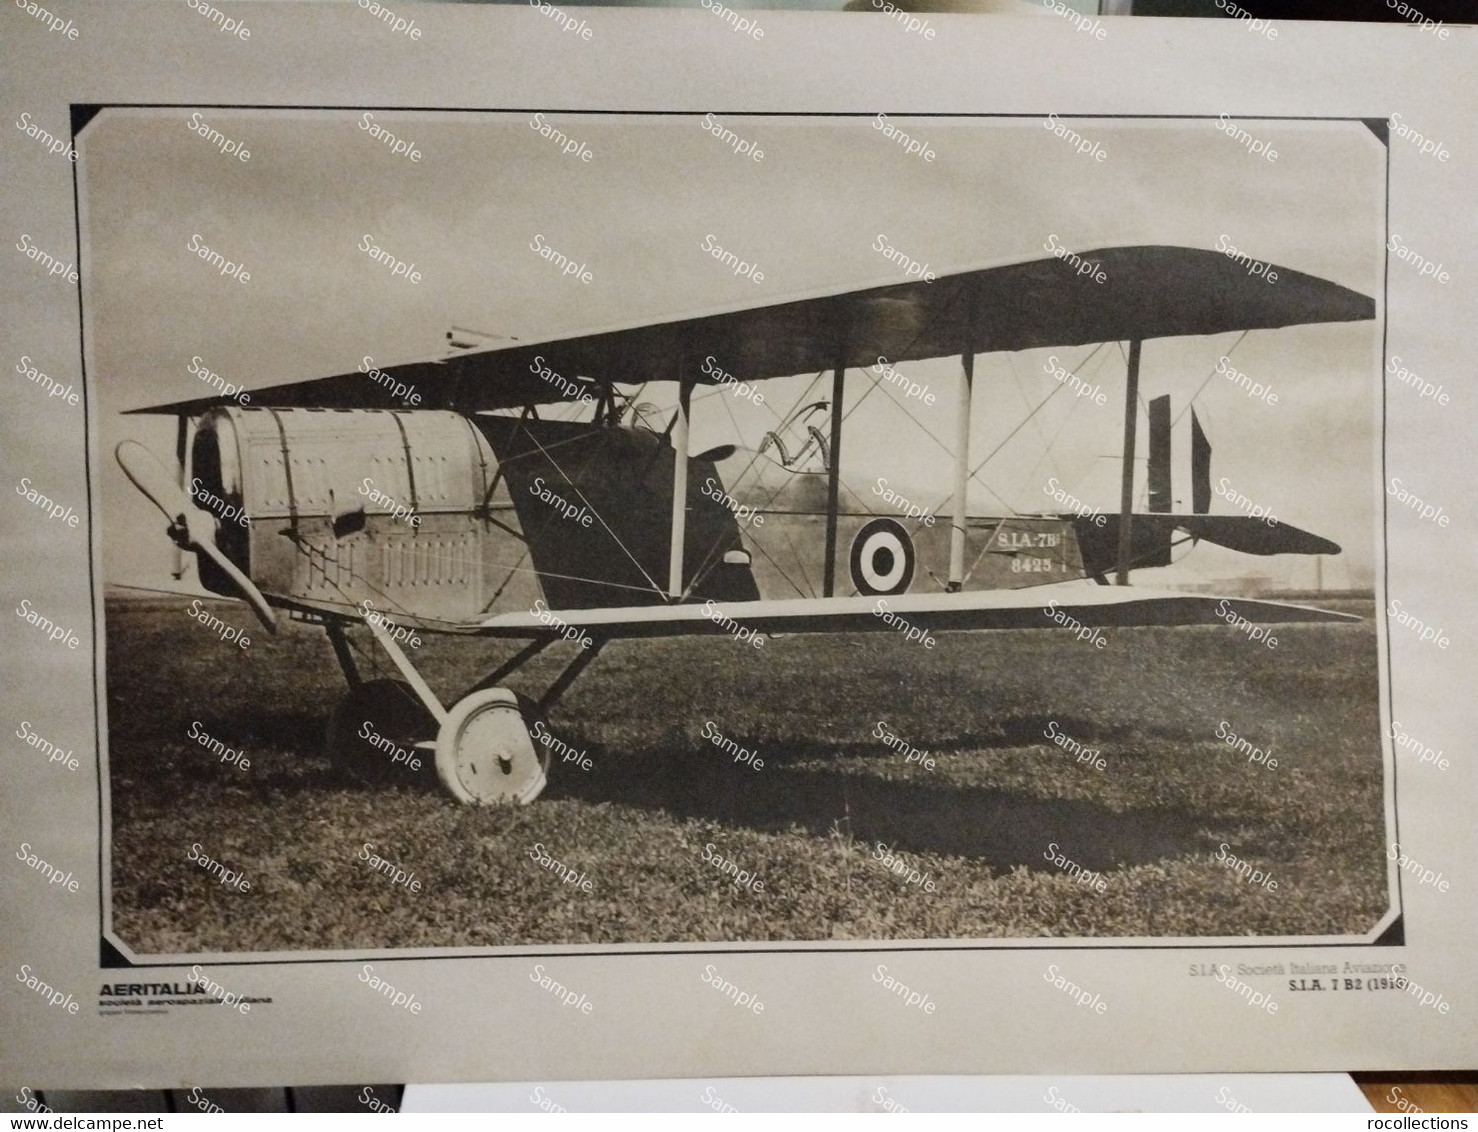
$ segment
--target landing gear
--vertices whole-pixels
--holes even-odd
[[[535,742],[530,733],[525,707],[518,696],[506,688],[497,687],[475,691],[458,702],[440,727],[436,742],[436,772],[443,786],[461,803],[476,805],[506,803],[525,805],[537,798],[547,784],[550,756],[547,748]]]
[[[361,680],[339,623],[324,623],[350,689],[332,715],[327,736],[330,759],[357,777],[378,782],[395,781],[400,754],[430,758],[433,747],[436,776],[446,792],[465,805],[529,804],[545,790],[552,759],[547,745],[539,741],[543,712],[562,695],[600,650],[603,641],[581,651],[537,702],[496,684],[552,643],[553,638],[537,639],[497,669],[447,711],[389,633],[376,621],[365,622],[405,679]]]

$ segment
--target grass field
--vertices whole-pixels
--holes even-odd
[[[1112,630],[1102,651],[1053,631],[942,634],[931,652],[891,634],[781,637],[756,650],[722,638],[612,644],[552,713],[555,734],[590,753],[593,770],[555,768],[544,796],[525,809],[459,808],[428,777],[376,789],[342,782],[321,753],[326,718],[345,686],[322,631],[292,625],[270,640],[239,603],[206,604],[250,635],[249,649],[221,643],[173,601],[109,601],[107,610],[115,932],[138,952],[712,941],[1333,934],[1366,932],[1387,908],[1375,624],[1279,626],[1275,651],[1222,627]],[[513,649],[505,644],[432,638],[417,653],[423,673],[447,702]],[[230,892],[187,856],[192,842],[251,880],[251,892]],[[365,841],[422,882],[418,893],[396,886],[357,856]],[[735,765],[703,736],[705,722],[763,757],[762,770]],[[574,891],[529,856],[534,844],[590,877],[591,893]],[[763,880],[763,892],[740,889],[701,855],[706,844]],[[192,724],[250,758],[249,771],[225,765],[188,735]],[[879,841],[936,885],[931,893],[887,870],[873,852]],[[1255,766],[1216,735],[1220,723],[1278,759],[1277,768]],[[1045,857],[1050,843],[1079,866],[1103,873],[1102,892],[1077,882]],[[1275,879],[1277,890],[1250,883],[1217,859],[1221,844]],[[1080,763],[1045,736],[1049,729],[1101,750],[1104,769]],[[879,723],[936,760],[925,770],[873,737]],[[533,664],[509,684],[537,693],[567,655]]]

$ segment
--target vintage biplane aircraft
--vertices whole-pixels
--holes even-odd
[[[1192,418],[1192,512],[1171,511],[1168,401],[1151,401],[1147,509],[1133,509],[1140,346],[1145,340],[1374,318],[1372,298],[1282,266],[1272,286],[1223,254],[1177,246],[1116,246],[1083,253],[1108,279],[1091,287],[1057,256],[552,340],[468,348],[437,360],[250,390],[250,407],[219,397],[132,410],[178,417],[175,474],[135,440],[121,443],[115,455],[129,478],[166,515],[176,547],[195,552],[199,580],[208,590],[246,600],[270,630],[280,609],[325,629],[350,687],[329,724],[329,750],[337,760],[386,757],[363,746],[365,731],[430,751],[443,786],[462,803],[530,802],[544,789],[551,759],[549,731],[533,724],[611,640],[687,634],[717,636],[727,648],[789,633],[1003,629],[1341,620],[1346,615],[1296,605],[1128,587],[1132,568],[1166,565],[1177,542],[1202,540],[1255,555],[1339,553],[1334,543],[1275,520],[1209,513],[1209,445]],[[968,515],[973,366],[979,353],[1128,342],[1120,512]],[[958,356],[949,522],[934,524],[885,516],[842,497],[843,391],[849,372],[874,383],[879,357],[893,364]],[[733,444],[689,456],[690,412],[695,388],[830,372],[830,401],[799,405],[751,461],[771,466],[736,500]],[[449,707],[429,687],[402,646],[418,632],[521,639],[527,644]],[[576,653],[537,702],[500,685],[538,653],[563,641]],[[344,629],[364,623],[405,680],[361,680]],[[660,432],[632,394],[651,382],[675,382],[678,405]],[[541,418],[539,409],[579,400],[594,406],[584,422]]]

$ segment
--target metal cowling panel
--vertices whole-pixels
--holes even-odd
[[[397,508],[412,508],[420,514],[470,511],[481,504],[496,462],[485,440],[464,416],[450,411],[430,410],[407,411],[234,408],[227,410],[240,441],[246,511],[256,519],[332,516],[362,508],[368,515],[392,513]]]

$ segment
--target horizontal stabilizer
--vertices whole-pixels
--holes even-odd
[[[1336,543],[1275,519],[1201,514],[1186,516],[1167,516],[1178,521],[1179,529],[1195,538],[1245,553],[1264,556],[1278,554],[1333,555],[1341,553],[1341,547]]]
[[[1339,544],[1278,520],[1236,515],[1134,513],[1131,529],[1130,569],[1170,566],[1172,542],[1177,533],[1251,555],[1299,554],[1332,555],[1341,553]],[[1060,516],[1073,522],[1085,571],[1091,577],[1108,575],[1116,568],[1118,554],[1119,515],[1078,515],[1067,514]]]

